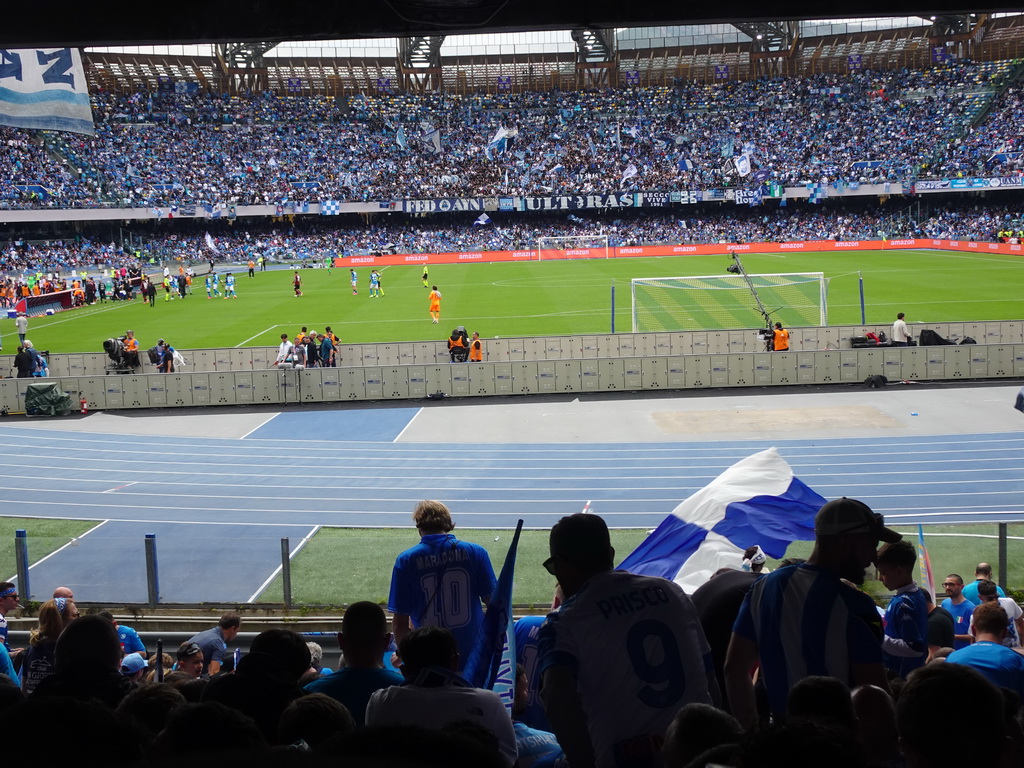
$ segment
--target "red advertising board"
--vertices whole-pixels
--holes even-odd
[[[576,248],[565,250],[482,251],[428,254],[401,254],[378,257],[360,256],[335,259],[335,267],[388,266],[415,264],[453,264],[457,263],[604,258],[654,257],[738,253],[775,253],[796,252],[921,249],[964,251],[979,251],[1019,255],[1024,249],[1024,245],[1019,245],[928,239],[894,239],[889,241],[876,240],[854,241],[813,241],[765,243],[640,246],[629,246],[605,248]]]

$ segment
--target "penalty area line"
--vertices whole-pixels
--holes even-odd
[[[238,344],[236,344],[234,348],[239,348],[245,345],[251,341],[258,338],[263,335],[279,327],[283,327],[279,324],[275,324],[254,335],[243,341]]]

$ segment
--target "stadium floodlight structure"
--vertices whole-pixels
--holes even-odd
[[[537,260],[552,259],[603,258],[611,257],[608,234],[596,234],[594,235],[560,236],[540,237],[537,244]]]
[[[827,282],[823,273],[751,274],[738,270],[733,274],[722,275],[639,278],[631,279],[632,331],[637,332],[764,328],[777,319],[785,326],[827,326]]]

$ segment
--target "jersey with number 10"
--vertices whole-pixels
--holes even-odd
[[[713,703],[708,687],[715,674],[710,650],[693,604],[677,584],[657,577],[635,575],[624,571],[611,571],[594,576],[543,625],[540,631],[541,672],[554,665],[565,665],[575,670],[592,743],[599,768],[634,764],[630,757],[642,743],[658,743],[679,709],[687,703]]]
[[[414,627],[437,626],[449,629],[455,636],[462,664],[467,660],[482,627],[483,613],[481,601],[490,598],[496,586],[496,580],[488,554],[480,545],[457,540],[453,534],[429,534],[421,537],[420,544],[400,554],[394,565],[388,607],[390,611],[410,616]]]

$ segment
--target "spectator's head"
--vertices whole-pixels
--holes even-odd
[[[20,607],[17,587],[10,581],[0,582],[0,616],[5,616],[10,612]]]
[[[73,620],[70,616],[77,618],[78,614],[77,608],[73,602],[64,598],[47,600],[39,609],[38,626],[32,633],[30,644],[37,645],[43,642],[55,642],[63,631]]]
[[[856,719],[849,689],[836,678],[824,676],[811,676],[801,680],[790,690],[787,701],[787,711],[790,718],[816,721],[829,726],[836,726],[852,731],[856,731]]]
[[[766,555],[758,544],[746,549],[743,554],[742,562],[744,570],[748,570],[754,573],[761,573],[766,562]]]
[[[151,740],[164,728],[171,712],[185,704],[187,699],[172,685],[140,685],[132,691],[122,700],[117,709],[118,713],[127,717],[141,727]]]
[[[195,678],[199,678],[202,673],[204,655],[200,646],[196,642],[188,641],[181,644],[177,651],[177,666],[176,671],[181,672]]]
[[[449,532],[455,528],[449,509],[442,502],[431,500],[424,500],[418,503],[413,513],[413,519],[417,529],[422,535],[439,534]]]
[[[55,653],[55,668],[56,672],[96,669],[104,671],[118,671],[121,655],[121,648],[115,627],[105,618],[95,615],[83,617],[69,624],[58,638]]]
[[[234,613],[225,613],[218,622],[218,626],[225,641],[229,642],[235,639],[239,631],[241,619],[239,615]]]
[[[206,702],[199,704],[187,704],[176,709],[170,714],[167,724],[156,740],[156,753],[164,757],[224,755],[234,760],[247,753],[258,752],[267,748],[266,742],[253,720],[240,712],[216,702]]]
[[[612,569],[615,554],[611,544],[609,531],[603,518],[594,514],[577,513],[560,519],[552,528],[549,538],[549,557],[544,563],[544,567],[556,577],[567,598],[573,596],[588,578]]]
[[[74,599],[74,594],[71,588],[64,586],[59,586],[54,591],[53,598],[64,598],[72,600]],[[128,333],[131,334],[130,330]]]
[[[905,540],[901,540],[896,542],[884,544],[878,551],[876,558],[876,566],[881,580],[887,589],[894,590],[907,585],[913,581],[913,573],[917,558],[916,551],[913,544]]]
[[[960,597],[964,586],[964,582],[962,576],[954,573],[948,575],[942,585],[945,593],[949,598],[956,599]]]
[[[901,320],[904,319],[906,313],[900,312],[897,314],[897,319]]]
[[[356,724],[348,709],[336,699],[321,693],[313,693],[291,701],[282,713],[278,722],[277,740],[280,744],[291,745],[302,741],[314,749],[329,738],[347,735],[355,730]]]
[[[992,572],[992,568],[990,564],[985,562],[981,562],[976,566],[975,577],[976,580],[991,580]]]
[[[743,737],[744,729],[732,715],[710,705],[697,703],[689,703],[679,710],[666,732],[662,752],[666,768],[680,768],[687,765],[695,758],[710,749],[728,744],[738,744]]]
[[[310,668],[318,671],[322,668],[323,656],[323,649],[317,642],[307,641],[306,645],[310,653]]]
[[[896,719],[900,746],[909,768],[943,768],[967,765],[1003,766],[1013,745],[1007,738],[1004,715],[1004,699],[999,689],[973,668],[962,664],[941,663],[928,665],[911,673],[896,703]],[[966,702],[970,705],[972,720],[985,724],[985,735],[979,738],[935,738],[935,725],[962,709]]]
[[[976,607],[973,613],[972,621],[975,632],[979,639],[990,640],[1001,643],[1007,634],[1009,622],[1007,613],[997,600],[984,602]]]
[[[310,653],[305,641],[297,633],[282,629],[271,629],[261,633],[254,638],[250,647],[250,652],[266,654],[275,658],[281,663],[286,671],[297,681],[310,667]]]
[[[120,666],[121,674],[126,677],[135,682],[139,682],[147,670],[147,666],[146,662],[139,653],[131,653],[126,655],[121,659]]]
[[[885,527],[882,515],[874,513],[864,502],[844,497],[827,502],[818,512],[815,519],[815,547],[809,562],[833,571],[840,577],[858,585],[865,581],[865,569],[875,561],[878,541],[890,543],[902,539],[900,534]]]
[[[431,667],[437,667],[457,672],[459,660],[458,648],[453,634],[446,628],[427,626],[415,629],[404,636],[399,644],[398,650],[402,660],[401,672],[408,682],[414,682],[423,671]]]
[[[978,585],[978,595],[981,602],[996,602],[998,599],[998,587],[993,581],[985,579],[980,581]]]
[[[857,731],[870,765],[876,766],[898,764],[899,748],[896,720],[895,706],[892,696],[880,687],[871,684],[855,687],[850,696],[857,722]]]
[[[342,620],[342,628],[338,636],[339,647],[344,654],[346,667],[371,668],[377,667],[383,654],[392,641],[392,636],[388,631],[387,618],[381,606],[369,601],[361,601],[351,605],[346,611]]]

